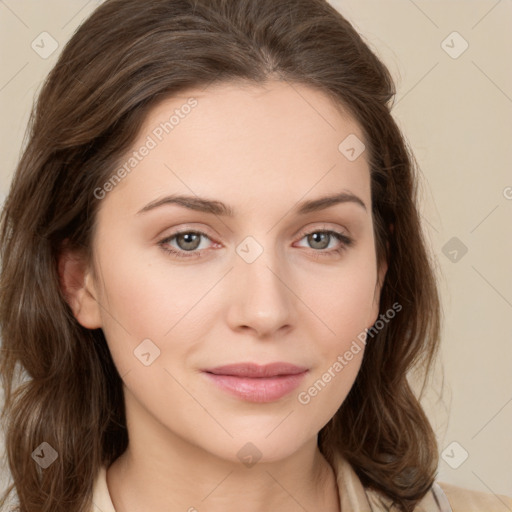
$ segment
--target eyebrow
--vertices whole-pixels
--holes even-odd
[[[191,210],[222,216],[234,217],[234,210],[229,206],[219,201],[203,198],[197,196],[181,195],[171,195],[160,199],[156,200],[148,204],[139,211],[137,215],[149,212],[165,205],[176,204]],[[337,204],[350,203],[357,204],[367,211],[365,203],[357,196],[349,192],[342,192],[334,195],[330,195],[311,200],[301,202],[293,209],[297,214],[302,215],[322,210]]]

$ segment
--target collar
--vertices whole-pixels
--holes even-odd
[[[375,490],[364,488],[359,478],[348,461],[340,454],[335,454],[333,468],[337,483],[340,501],[340,511],[345,512],[376,512],[383,511],[394,512],[399,510],[391,499]],[[94,484],[93,495],[93,507],[92,512],[116,512],[109,493],[106,477],[107,468],[103,465],[100,469]],[[444,493],[438,484],[434,483],[431,489],[417,505],[414,512],[451,512],[451,508]]]
[[[340,500],[340,510],[343,512],[370,512],[372,509],[365,489],[349,462],[340,454],[336,453],[334,457],[333,469],[336,477]]]
[[[398,512],[400,510],[393,500],[376,490],[363,487],[359,478],[350,464],[342,455],[337,453],[335,456],[335,462],[333,468],[335,472],[340,496],[340,510],[343,512]],[[416,505],[413,512],[453,512],[447,497],[440,485],[435,481],[430,489],[420,501]]]
[[[113,505],[109,492],[107,484],[106,475],[107,468],[105,466],[101,466],[95,481],[93,491],[93,507],[91,512],[116,512]]]

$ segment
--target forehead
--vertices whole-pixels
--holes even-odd
[[[348,190],[370,202],[369,169],[365,150],[357,159],[348,159],[344,141],[359,143],[363,148],[364,135],[356,122],[322,92],[304,85],[275,81],[261,86],[242,82],[214,84],[202,89],[191,89],[163,100],[150,110],[131,149],[120,166],[132,160],[128,176],[110,193],[112,200],[119,195],[134,209],[167,193],[177,192],[219,198],[231,204],[258,208],[278,203],[295,202],[304,197],[313,197],[337,191]],[[135,162],[133,152],[140,153]]]

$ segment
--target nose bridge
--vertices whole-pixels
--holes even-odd
[[[233,321],[240,325],[251,327],[260,332],[276,330],[292,321],[293,296],[285,284],[286,278],[284,267],[282,263],[282,255],[273,239],[272,234],[248,236],[236,247],[236,259],[234,276],[236,290],[232,307],[236,313]]]

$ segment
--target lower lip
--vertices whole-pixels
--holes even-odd
[[[290,393],[297,388],[307,372],[307,371],[297,374],[263,378],[251,378],[221,375],[204,372],[215,384],[225,391],[246,401],[260,403],[266,403],[276,401]]]

